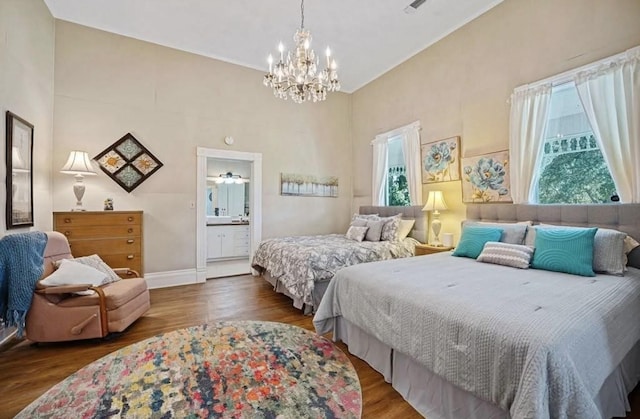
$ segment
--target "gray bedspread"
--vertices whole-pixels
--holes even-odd
[[[312,291],[316,281],[330,280],[340,268],[362,263],[410,256],[414,254],[416,240],[410,238],[397,242],[382,241],[378,242],[365,241],[359,242],[348,239],[343,235],[335,234],[325,235],[287,237],[268,239],[261,242],[252,260],[252,267],[261,273],[268,269],[271,276],[279,280],[293,296],[303,299],[304,304],[312,305]]]
[[[319,335],[331,331],[334,317],[341,316],[396,350],[412,357],[438,375],[459,387],[510,412],[512,418],[599,418],[600,414],[593,400],[606,378],[640,338],[640,271],[633,268],[623,277],[601,275],[591,278],[531,269],[525,270],[477,262],[472,259],[453,257],[449,252],[421,257],[355,266],[343,269],[332,280],[314,317],[314,324]]]

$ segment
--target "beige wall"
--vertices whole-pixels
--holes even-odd
[[[53,159],[54,210],[69,210],[74,202],[72,191],[73,177],[57,173],[71,149],[84,149],[93,157],[129,131],[164,163],[163,167],[131,193],[127,193],[103,173],[85,179],[87,189],[84,202],[88,209],[101,211],[104,198],[113,197],[115,209],[139,209],[145,211],[145,270],[149,273],[196,268],[196,211],[188,205],[196,199],[196,146],[263,153],[263,237],[337,232],[346,230],[351,202],[350,96],[343,94],[332,94],[326,102],[299,104],[277,100],[262,83],[262,74],[254,70],[81,26],[63,21],[56,21],[54,150]],[[340,180],[340,198],[327,198],[285,197],[279,195],[279,172],[294,172],[324,176],[338,176]],[[225,136],[232,136],[236,142],[230,147],[223,142]]]
[[[7,109],[34,125],[33,174],[34,218],[34,229],[48,230],[52,227],[51,208],[51,160],[53,120],[54,68],[54,47],[55,29],[54,20],[48,9],[42,0],[0,0],[0,111],[1,125],[0,134],[0,176],[2,180],[0,188],[0,236],[6,232],[5,213],[6,204],[5,177],[6,173],[5,156],[5,116]],[[23,231],[26,229],[16,229],[11,232]]]
[[[538,80],[603,58],[640,44],[640,0],[507,0],[496,7],[359,90],[352,95],[352,111],[354,208],[371,202],[371,141],[375,135],[418,120],[422,123],[421,139],[429,141],[461,135],[463,157],[508,149],[509,96],[516,86]],[[454,232],[456,243],[459,237],[459,223],[464,217],[465,209],[462,203],[460,181],[424,186],[424,201],[430,188],[443,190],[451,210],[442,213],[443,232]]]

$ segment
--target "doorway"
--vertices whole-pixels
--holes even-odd
[[[209,278],[235,275],[250,272],[250,261],[261,239],[261,228],[262,196],[261,187],[262,165],[262,154],[227,150],[213,149],[198,147],[197,152],[196,247],[197,259],[196,263],[197,275],[197,282],[203,282]],[[214,240],[210,246],[207,239],[209,228],[209,238],[225,236],[227,230],[233,235],[248,230],[248,258],[237,256],[245,250],[238,244],[234,249],[224,246],[224,241],[219,243]],[[222,172],[222,162],[231,169]],[[207,217],[208,206],[213,214]],[[220,245],[220,250],[210,247]],[[215,215],[215,208],[218,208],[218,216]],[[221,173],[214,173],[210,170],[217,170]],[[227,185],[218,188],[213,185]],[[236,192],[242,188],[242,194]],[[240,195],[244,198],[240,204]]]

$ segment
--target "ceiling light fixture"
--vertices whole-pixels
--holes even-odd
[[[312,38],[310,32],[304,28],[304,0],[301,0],[301,25],[294,35],[294,39],[296,46],[294,54],[287,52],[285,62],[284,46],[281,42],[278,48],[280,55],[280,60],[274,65],[273,56],[269,55],[268,59],[269,67],[269,73],[264,76],[264,85],[272,88],[275,96],[285,100],[290,96],[295,103],[301,103],[310,99],[314,102],[326,100],[327,93],[340,90],[340,84],[338,78],[336,61],[331,59],[331,51],[328,46],[325,52],[326,58],[326,68],[318,72],[319,60],[310,46]]]
[[[221,174],[217,177],[212,177],[214,178],[209,177],[208,180],[211,180],[218,184],[223,184],[221,183],[230,184],[234,183],[239,184],[249,182],[249,180],[237,174],[233,174],[232,172],[226,172],[228,173]]]

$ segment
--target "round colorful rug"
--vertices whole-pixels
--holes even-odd
[[[360,384],[356,373],[347,356],[329,340],[296,326],[276,322],[236,321],[213,323],[169,332],[120,349],[86,366],[52,388],[18,414],[17,418],[88,418],[92,417],[167,418],[360,418],[362,405]]]

